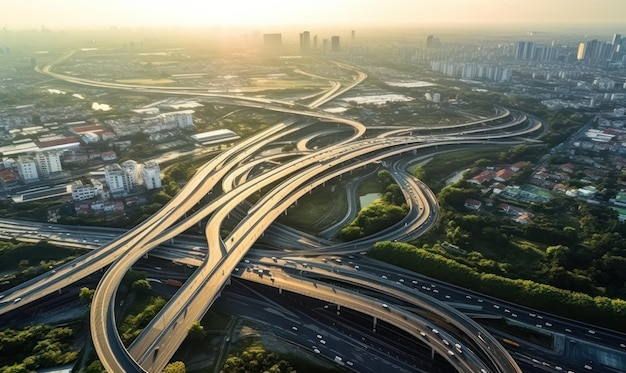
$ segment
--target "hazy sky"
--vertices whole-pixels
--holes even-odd
[[[352,26],[365,24],[378,25],[418,26],[427,23],[457,23],[482,24],[507,23],[617,23],[626,24],[626,0],[0,0],[0,26],[12,29],[45,27],[55,29],[112,26],[167,26],[262,25],[297,25],[302,26],[324,24]]]

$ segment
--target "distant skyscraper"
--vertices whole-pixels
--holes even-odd
[[[620,34],[614,34],[612,38],[612,40],[611,44],[615,46],[620,44],[622,39]]]
[[[317,49],[318,36],[316,34],[313,38],[313,49]]]
[[[323,53],[329,53],[330,51],[329,40],[327,39],[323,39],[322,42],[322,47]]]
[[[440,43],[439,38],[435,37],[432,35],[428,35],[426,39],[426,47],[427,49],[431,49],[440,47]]]
[[[264,42],[264,46],[270,48],[276,48],[281,46],[282,44],[282,34],[278,33],[273,33],[275,34],[264,34],[263,37]]]
[[[310,33],[309,31],[305,31],[301,33],[300,34],[300,50],[303,51],[308,51],[310,48]]]
[[[535,54],[536,42],[529,42],[521,41],[516,43],[515,60],[531,60],[535,58]]]
[[[354,42],[355,40],[355,30],[352,30],[351,33],[351,41]]]
[[[583,60],[585,56],[585,52],[586,44],[584,43],[580,43],[578,48],[577,55],[577,60]]]
[[[331,48],[332,52],[339,52],[340,50],[340,37],[338,36],[332,36],[331,39]]]

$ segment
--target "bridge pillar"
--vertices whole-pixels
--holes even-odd
[[[434,359],[435,353],[435,351],[433,347],[431,347],[431,359]]]
[[[279,287],[279,294],[282,294],[282,288]]]
[[[377,316],[376,318],[374,315],[373,320],[373,332],[376,332]]]
[[[337,312],[336,310],[337,315],[340,315],[340,306],[341,305],[337,304]]]

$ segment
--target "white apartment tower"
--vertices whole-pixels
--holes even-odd
[[[130,192],[134,185],[131,177],[128,173],[126,169],[123,169],[119,164],[113,164],[105,167],[105,179],[110,190],[111,194],[122,194]]]
[[[23,156],[19,156],[17,160],[17,166],[18,172],[23,182],[30,182],[39,180],[39,177],[37,169],[37,163],[34,157],[27,155]]]
[[[37,161],[38,166],[42,176],[46,177],[51,175],[62,171],[60,152],[52,151],[47,152],[40,152],[36,153]]]
[[[142,168],[142,173],[143,183],[147,190],[161,188],[162,184],[161,185],[160,169],[159,165],[155,161],[151,161],[145,163]]]
[[[132,185],[131,187],[139,184],[139,166],[137,162],[133,160],[127,160],[121,164],[121,167],[125,170],[129,177],[131,181]]]

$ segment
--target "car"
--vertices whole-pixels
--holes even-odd
[[[442,338],[442,342],[446,345],[449,346],[450,344],[447,340],[443,339]]]
[[[584,368],[588,370],[592,370],[593,368],[592,367],[588,365],[584,365]]]
[[[320,343],[325,345],[326,343],[326,341],[322,339],[320,339]]]
[[[622,343],[621,344],[620,342],[619,347],[624,348],[626,348],[626,344]]]
[[[415,280],[412,280],[411,282],[412,284],[416,284],[419,283]]]
[[[320,352],[320,350],[316,348],[315,349],[314,347],[313,352],[319,354]]]
[[[359,265],[355,265],[354,268],[355,270],[359,270],[360,269]]]
[[[451,298],[450,295],[445,295],[446,300],[447,299],[450,299]]]
[[[435,289],[431,290],[435,293],[439,293],[439,290]]]
[[[346,361],[346,364],[350,366],[353,366],[354,365],[353,362],[349,361]]]
[[[382,275],[381,278],[383,279],[387,279],[389,278],[385,275]]]
[[[13,303],[17,303],[21,301],[22,298],[20,297],[16,298],[15,298],[13,302]]]
[[[508,313],[512,312],[510,310],[506,309],[504,309],[504,312]]]
[[[552,325],[551,323],[547,322],[545,322],[545,325],[549,327],[553,326]]]
[[[572,331],[571,329],[567,328],[565,328],[565,331],[569,333],[573,332]]]
[[[315,336],[319,339],[322,339],[324,337],[321,335],[317,334],[317,336]]]
[[[472,297],[468,295],[466,295],[465,298],[468,299],[472,299]]]
[[[388,305],[383,303],[382,306],[383,308],[388,309],[389,309]]]
[[[532,313],[529,313],[529,316],[534,318],[535,316],[536,318],[536,314]]]
[[[436,329],[432,329],[432,332],[435,334],[439,334],[438,330]]]
[[[514,313],[512,313],[511,316],[515,318],[517,318],[517,315]]]
[[[589,331],[588,329],[588,333],[593,335],[594,333],[595,335],[595,331],[590,329]]]
[[[298,329],[296,326],[292,326],[292,328],[291,329],[295,331],[299,330]]]
[[[482,303],[483,303],[483,300],[481,299],[477,299],[477,302]]]
[[[273,257],[270,258],[275,262],[277,262],[277,258],[273,256]]]
[[[404,279],[400,278],[398,281],[402,283],[406,282],[405,281]]]
[[[500,306],[494,304],[493,307],[497,309],[500,309]]]
[[[424,332],[420,332],[420,335],[424,338],[426,338],[426,334]]]

